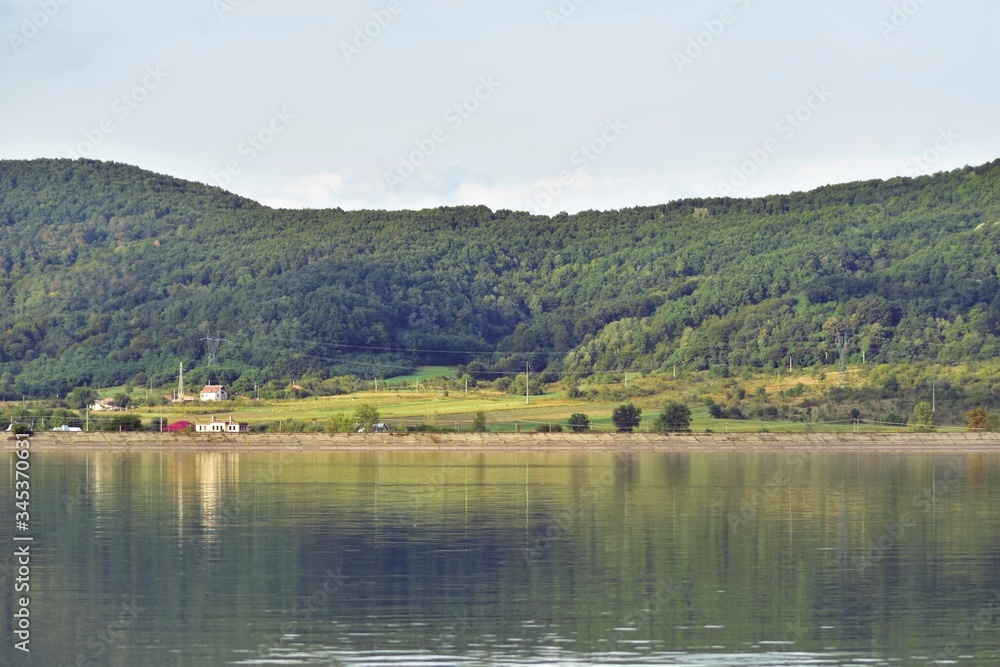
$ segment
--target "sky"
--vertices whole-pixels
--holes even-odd
[[[843,0],[832,2],[760,0],[481,0],[179,0],[151,3],[104,0],[5,0],[0,6],[0,159],[85,158],[128,163],[171,176],[215,185],[271,206],[292,208],[405,209],[477,204],[549,215],[660,204],[685,197],[762,196],[858,180],[927,174],[1000,159],[1000,78],[996,42],[1000,5],[993,0]]]

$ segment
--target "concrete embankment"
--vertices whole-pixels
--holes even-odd
[[[535,433],[435,434],[337,434],[315,433],[205,434],[178,434],[95,432],[87,433],[39,432],[31,436],[31,448],[36,451],[164,451],[259,452],[297,451],[310,452],[422,451],[569,452],[695,452],[812,450],[835,451],[963,451],[1000,451],[1000,434],[973,433],[807,434],[772,434],[758,433],[736,434],[539,434]],[[0,438],[0,450],[13,450],[14,438],[8,433],[6,438]]]

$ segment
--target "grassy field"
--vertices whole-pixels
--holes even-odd
[[[560,424],[565,428],[571,413],[587,413],[595,430],[612,431],[611,411],[621,403],[631,402],[643,409],[642,431],[647,430],[668,401],[681,401],[692,407],[694,432],[778,432],[891,431],[899,428],[870,424],[855,425],[851,420],[800,420],[713,419],[704,405],[706,397],[723,403],[735,385],[745,388],[749,400],[789,405],[802,401],[802,396],[821,397],[824,391],[839,384],[839,375],[817,376],[805,372],[734,379],[709,378],[702,374],[676,378],[661,373],[642,377],[630,376],[628,385],[616,378],[582,384],[585,398],[569,399],[566,391],[554,386],[545,395],[524,397],[478,388],[443,389],[439,378],[456,377],[455,368],[425,366],[412,375],[379,383],[379,392],[371,390],[347,395],[264,401],[238,399],[224,403],[184,407],[140,408],[137,412],[146,420],[161,416],[172,422],[183,419],[193,422],[232,418],[252,424],[269,424],[281,430],[292,428],[322,429],[334,415],[351,413],[365,403],[377,407],[382,420],[398,428],[423,424],[445,430],[468,430],[476,412],[485,412],[489,431],[534,431],[539,424]],[[859,384],[864,381],[864,369],[853,369],[849,382]],[[785,392],[795,387],[799,395],[786,399]],[[110,389],[104,394],[113,395],[117,389]]]
[[[397,429],[424,425],[443,430],[468,430],[476,412],[484,412],[489,431],[533,431],[541,424],[566,426],[571,414],[586,413],[596,431],[614,431],[610,413],[620,404],[633,403],[644,411],[640,431],[647,431],[668,402],[682,402],[692,410],[694,432],[813,432],[888,431],[905,429],[875,423],[892,414],[904,423],[911,415],[915,402],[931,400],[931,379],[936,377],[938,422],[940,428],[964,430],[965,410],[980,405],[993,405],[1000,382],[1000,363],[923,367],[912,365],[855,366],[849,369],[843,390],[839,373],[830,368],[769,371],[765,373],[741,373],[736,377],[710,377],[707,372],[634,374],[605,373],[574,383],[577,398],[569,398],[565,384],[548,385],[542,395],[529,397],[501,392],[489,384],[466,388],[455,367],[420,367],[411,375],[379,382],[379,391],[374,391],[374,383],[362,383],[363,390],[341,395],[271,400],[236,399],[222,403],[179,406],[139,407],[133,411],[147,423],[161,416],[170,423],[180,420],[195,422],[230,418],[279,430],[322,430],[335,416],[352,415],[359,406],[368,404],[377,407],[381,419]],[[739,406],[748,419],[713,419],[705,404],[709,399],[720,405]],[[898,379],[898,389],[891,399],[880,395],[882,386],[890,379]],[[136,387],[131,393],[134,403],[143,404],[148,392]],[[101,397],[112,397],[125,391],[125,387],[102,388]],[[148,395],[159,396],[169,392],[170,388],[149,390]],[[760,418],[765,408],[773,412],[765,421]],[[852,414],[860,414],[862,423],[856,427]],[[95,423],[108,416],[90,413]]]
[[[437,366],[424,366],[416,368],[415,372],[409,375],[390,378],[379,382],[380,386],[393,387],[400,387],[411,388],[415,385],[425,386],[429,384],[434,380],[441,378],[451,379],[457,377],[457,370],[455,367]]]

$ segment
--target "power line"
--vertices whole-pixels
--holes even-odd
[[[214,337],[210,334],[200,340],[205,342],[206,346],[207,359],[207,363],[209,366],[213,366],[217,364],[217,358],[218,352],[222,343],[228,342],[227,340],[221,337],[221,332],[218,332],[219,335]]]

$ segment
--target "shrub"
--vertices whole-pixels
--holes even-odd
[[[369,404],[363,404],[358,406],[354,413],[354,420],[357,425],[357,430],[371,431],[375,424],[379,423],[380,419],[380,415],[377,408]]]
[[[666,405],[664,412],[660,414],[655,423],[655,430],[666,432],[690,432],[690,427],[692,419],[692,414],[689,408],[685,405],[674,402]]]
[[[987,432],[996,433],[1000,432],[1000,415],[993,414],[988,416],[984,423],[983,431]]]
[[[915,432],[930,432],[934,430],[934,413],[930,404],[925,401],[917,404],[914,408],[913,418],[911,419],[910,424]]]
[[[773,421],[777,419],[779,415],[779,411],[777,407],[773,406],[766,406],[759,409],[758,414],[761,419],[768,421]]]
[[[485,412],[480,411],[475,413],[472,422],[472,431],[478,433],[487,432],[486,420],[486,416]]]
[[[104,428],[105,431],[128,431],[130,432],[142,430],[142,422],[140,417],[136,415],[130,415],[124,414],[112,417],[106,424]]]
[[[83,409],[94,402],[98,396],[96,391],[85,386],[75,388],[67,395],[66,399],[70,406],[76,409]]]
[[[642,410],[630,403],[629,404],[621,405],[614,409],[612,415],[612,420],[619,432],[631,432],[640,425]]]
[[[983,408],[977,408],[967,412],[968,429],[971,431],[978,431],[983,429],[989,417],[989,413]]]
[[[18,422],[12,424],[12,431],[15,435],[18,434],[31,434],[32,430],[30,425]]]
[[[355,419],[346,413],[340,413],[332,416],[328,421],[325,428],[326,432],[337,433],[348,433],[354,431]]]
[[[568,424],[572,431],[578,433],[589,430],[591,425],[589,418],[585,413],[576,413],[571,415],[568,421]]]
[[[708,398],[705,403],[711,417],[715,419],[723,419],[727,418],[727,414],[725,408],[717,403],[712,399]]]
[[[710,416],[715,419],[726,419],[743,420],[745,418],[737,402],[734,400],[733,404],[727,407],[716,403],[710,398],[704,402],[708,408]]]

